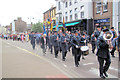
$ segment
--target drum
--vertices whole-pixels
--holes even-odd
[[[81,51],[82,51],[84,56],[87,56],[89,53],[89,47],[87,46],[83,46],[81,47]]]

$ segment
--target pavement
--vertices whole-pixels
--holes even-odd
[[[2,40],[2,77],[5,78],[99,78],[99,74],[98,65],[97,56],[91,52],[91,46],[88,47],[90,47],[90,51],[88,56],[85,57],[85,60],[83,60],[81,59],[80,65],[79,67],[75,67],[74,64],[74,60],[72,55],[71,52],[68,52],[67,54],[67,58],[65,62],[62,61],[61,57],[61,53],[59,53],[58,59],[54,58],[54,54],[50,54],[50,52],[51,51],[47,50],[47,53],[44,57],[42,51],[39,45],[36,45],[36,49],[34,50],[32,50],[32,46],[31,46],[30,42],[24,42],[24,43],[16,41],[8,40]],[[109,76],[109,78],[118,78],[118,72],[120,72],[120,71],[118,68],[118,52],[116,52],[115,55],[117,57],[113,58],[111,57],[112,62],[110,68],[108,72]]]

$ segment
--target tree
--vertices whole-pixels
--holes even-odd
[[[38,32],[42,33],[43,31],[43,23],[39,22],[37,23],[32,25],[32,31],[37,32]]]

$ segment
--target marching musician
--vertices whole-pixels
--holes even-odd
[[[100,37],[101,31],[101,26],[97,26],[97,30],[94,35],[95,35],[95,36],[98,40],[99,35]]]
[[[73,53],[74,49],[72,44],[74,37],[74,31],[72,31],[70,37],[70,41],[72,49],[72,54],[74,57],[74,51]]]
[[[97,39],[96,38],[94,34],[94,31],[92,35],[91,34],[91,38],[92,50],[93,54],[95,54],[96,42]]]
[[[75,66],[78,67],[79,65],[81,55],[80,44],[80,37],[78,36],[78,32],[77,31],[73,32],[75,33],[75,35],[72,41],[72,46],[73,44],[72,50],[74,57],[75,62]]]
[[[54,46],[55,58],[59,57],[58,56],[59,47],[59,43],[58,42],[59,38],[57,34],[57,30],[56,32],[55,30],[53,38]]]
[[[53,53],[53,43],[54,45],[53,39],[53,35],[54,35],[51,31],[50,38],[50,51],[52,55]]]
[[[98,42],[97,40],[98,44],[98,48],[97,46],[98,50],[97,48],[97,54],[96,55],[98,56],[99,68],[100,73],[100,77],[104,79],[109,76],[108,75],[106,72],[108,71],[108,70],[110,66],[111,62],[109,51],[109,45],[105,39],[104,40],[103,36],[107,31],[110,31],[107,29],[103,29],[103,35],[98,38]],[[105,65],[104,63],[105,60]]]
[[[83,33],[81,37],[80,44],[82,46],[86,46],[86,37],[84,33]],[[82,59],[85,60],[84,56],[84,52],[82,52]]]
[[[35,38],[35,34],[32,30],[31,38],[31,42],[33,50],[35,50],[35,42],[36,36]]]
[[[46,34],[42,34],[44,35],[41,37],[41,47],[43,52],[43,56],[45,56],[47,47],[47,39]]]
[[[62,60],[65,61],[67,52],[67,39],[65,35],[65,32],[63,32],[61,39],[61,43],[62,55]]]

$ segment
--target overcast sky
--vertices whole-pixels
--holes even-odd
[[[55,0],[0,0],[0,24],[3,26],[8,25],[15,19],[17,19],[17,17],[22,17],[22,20],[27,21],[25,22],[30,23],[30,19],[27,18],[33,18],[34,16],[34,20],[32,19],[31,19],[34,23],[38,21],[43,21],[43,13],[46,11],[53,5],[55,6],[56,4]]]

